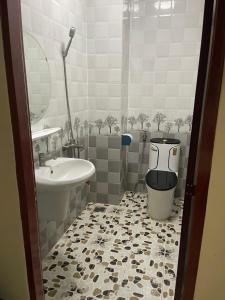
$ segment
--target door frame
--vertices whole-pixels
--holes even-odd
[[[20,0],[12,0],[0,1],[0,16],[2,28],[3,41],[5,64],[11,119],[15,154],[17,179],[20,203],[20,209],[22,224],[24,243],[27,273],[30,297],[31,300],[44,300],[43,292],[42,275],[39,242],[39,235],[37,211],[37,205],[35,193],[36,189],[35,184],[33,162],[32,140],[30,127],[28,103],[28,98],[26,82],[23,46],[22,33],[21,10]]]
[[[225,52],[225,0],[214,1],[205,1],[205,8],[201,49],[195,100],[193,120],[193,130],[190,147],[184,205],[184,215],[183,215],[179,257],[176,288],[175,300],[189,300],[194,298],[194,294],[201,248],[205,217],[213,153],[218,111],[219,106],[222,80],[223,76]]]
[[[205,7],[202,42],[198,75],[194,113],[187,178],[184,209],[184,217],[182,222],[181,243],[179,258],[175,300],[189,300],[193,299],[202,239],[212,158],[222,78],[225,52],[225,34],[223,30],[225,26],[225,0],[205,0]],[[44,300],[42,280],[37,211],[37,206],[35,194],[35,185],[33,163],[33,158],[28,103],[22,35],[21,8],[20,0],[6,0],[0,2],[0,15],[1,19],[6,70],[15,151],[16,165],[20,204],[27,269],[27,275],[31,300]],[[199,155],[196,161],[196,146],[199,142]]]

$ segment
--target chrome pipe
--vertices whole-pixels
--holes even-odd
[[[65,90],[66,94],[66,99],[67,109],[68,119],[70,130],[70,142],[74,143],[75,139],[74,138],[72,124],[71,113],[69,100],[68,87],[67,75],[66,62],[66,58],[68,54],[69,49],[71,45],[73,37],[75,36],[76,29],[73,27],[71,27],[69,33],[70,40],[69,41],[66,48],[62,50],[63,63],[64,73]]]

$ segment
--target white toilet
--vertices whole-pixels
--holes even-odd
[[[148,212],[151,218],[158,220],[165,220],[169,218],[171,214],[173,205],[174,197],[174,192],[177,184],[178,178],[178,169],[180,153],[180,141],[177,139],[153,138],[150,142],[150,150],[149,165],[149,169],[146,175],[146,184],[148,192]]]

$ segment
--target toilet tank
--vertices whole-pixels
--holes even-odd
[[[180,151],[180,140],[176,139],[156,138],[154,138],[150,140],[150,146],[149,165],[149,169],[168,171],[174,172],[178,172],[179,165]]]

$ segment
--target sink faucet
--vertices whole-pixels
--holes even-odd
[[[81,150],[85,149],[84,148],[84,146],[83,145],[75,144],[74,149],[77,149],[78,158],[80,158],[80,154]]]
[[[38,157],[39,159],[39,166],[41,167],[45,166],[43,167],[46,167],[50,169],[50,173],[53,174],[53,171],[52,166],[49,166],[45,164],[46,159],[45,158],[45,154],[43,153],[39,153]]]
[[[69,144],[63,146],[63,151],[71,150],[75,151],[73,150],[77,149],[78,158],[80,158],[80,153],[82,149],[83,151],[84,147],[84,146],[77,143],[70,142]]]
[[[43,153],[38,153],[39,165],[40,166],[45,166],[45,154]]]

